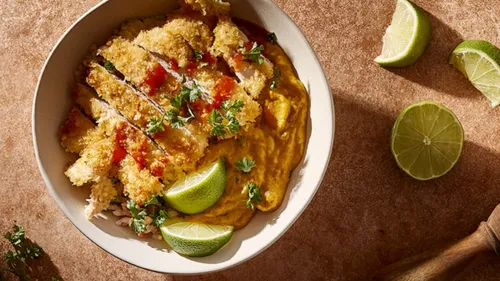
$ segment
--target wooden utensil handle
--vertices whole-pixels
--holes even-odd
[[[431,281],[451,280],[473,259],[481,252],[492,251],[497,251],[498,247],[498,240],[493,232],[487,223],[483,222],[473,234],[443,249],[424,253],[393,264],[379,272],[373,279],[375,281]]]

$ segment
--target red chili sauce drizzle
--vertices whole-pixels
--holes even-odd
[[[140,167],[140,169],[143,169],[145,166],[146,161],[145,157],[147,150],[147,141],[148,140],[144,139],[139,147],[132,152],[132,156],[137,163]]]
[[[176,59],[172,58],[169,59],[169,64],[172,70],[174,71],[178,71],[179,69],[179,65]]]
[[[223,75],[217,82],[214,88],[215,95],[213,96],[213,100],[212,107],[218,109],[221,107],[222,102],[231,97],[231,93],[235,86],[235,82],[233,78]]]
[[[145,81],[145,85],[146,83],[149,87],[149,90],[148,95],[151,96],[155,95],[157,90],[165,83],[167,73],[165,69],[159,64],[155,64],[152,70],[148,72],[148,75]]]
[[[125,143],[124,143],[127,137],[126,136],[122,128],[119,128],[115,129],[116,134],[115,145],[115,146],[112,157],[113,161],[113,163],[119,163],[126,157],[127,153],[126,149],[125,148]]]

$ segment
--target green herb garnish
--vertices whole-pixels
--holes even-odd
[[[209,117],[208,118],[209,123],[211,123],[213,127],[212,128],[210,132],[211,135],[217,137],[221,137],[225,136],[226,133],[222,124],[223,118],[217,109],[213,109]]]
[[[276,34],[273,32],[269,32],[267,35],[267,37],[268,41],[272,43],[274,45],[276,45],[278,41]]]
[[[264,50],[264,46],[260,45],[258,45],[255,41],[252,47],[248,52],[245,47],[241,49],[241,53],[243,54],[243,58],[246,60],[256,62],[260,65],[264,63],[264,58],[261,54]]]
[[[147,124],[146,133],[150,135],[153,135],[159,132],[164,132],[165,130],[164,124],[163,123],[166,116],[164,114],[161,119],[159,119],[155,116],[151,118],[150,122]]]
[[[240,129],[241,127],[238,119],[233,115],[230,119],[229,117],[229,122],[226,126],[227,130],[232,134],[233,134],[237,133]]]
[[[113,71],[117,69],[115,67],[111,62],[107,60],[103,63],[105,64],[103,65],[105,69],[109,71]]]
[[[249,173],[256,165],[255,161],[248,159],[245,157],[243,157],[243,158],[237,161],[236,164],[236,169],[244,173]]]
[[[270,89],[275,89],[279,87],[279,79],[281,76],[281,71],[277,68],[275,68],[274,71],[273,76],[273,80],[271,84]]]
[[[241,112],[242,107],[244,106],[244,102],[240,100],[235,100],[231,105],[231,101],[230,100],[226,100],[222,102],[221,107],[222,109],[226,111],[230,111]]]
[[[190,107],[188,105],[188,113],[191,114],[187,117],[183,117],[178,114],[180,114],[180,110],[176,109],[172,109],[167,112],[167,120],[170,121],[170,126],[175,129],[175,128],[179,128],[183,127],[186,123],[195,118],[195,116]]]
[[[146,231],[146,227],[144,218],[147,214],[145,210],[137,207],[135,202],[134,200],[130,200],[127,202],[127,206],[131,213],[133,220],[131,225],[129,226],[137,233],[141,233]]]
[[[153,225],[157,227],[161,226],[166,220],[170,218],[165,210],[161,209],[156,215],[153,220]]]
[[[246,205],[248,208],[255,209],[254,203],[260,203],[262,200],[262,196],[260,192],[260,188],[254,183],[250,183],[247,185],[248,191],[248,195],[249,197],[247,201],[246,200]]]
[[[193,55],[196,60],[202,60],[203,58],[203,53],[201,52],[196,51],[198,50],[193,50]]]
[[[113,177],[111,179],[111,183],[114,185],[118,183],[119,181],[117,178]]]
[[[149,200],[145,202],[144,207],[151,206],[149,205],[154,205],[161,206],[161,203],[159,201],[157,196],[155,195],[153,195]]]
[[[15,275],[21,279],[19,280],[25,281],[30,280],[29,273],[31,270],[27,262],[42,257],[44,253],[43,249],[37,244],[25,238],[25,231],[22,226],[14,225],[13,228],[13,232],[7,232],[4,237],[10,242],[14,249],[14,251],[9,250],[2,256],[7,264],[7,268],[0,269],[0,272],[8,272]],[[2,279],[0,275],[0,280]]]

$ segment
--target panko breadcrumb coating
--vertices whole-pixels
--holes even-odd
[[[117,173],[117,177],[124,185],[124,194],[128,196],[131,199],[135,200],[137,204],[142,205],[154,195],[158,195],[163,190],[163,186],[156,177],[152,176],[150,172],[146,169],[141,169],[132,156],[128,155],[120,162],[120,168]]]
[[[158,27],[153,29],[145,31],[140,32],[138,36],[132,42],[144,48],[157,53],[162,54],[170,58],[176,59],[180,67],[184,67],[193,57],[193,52],[191,48],[185,42],[182,36],[168,32],[164,27]],[[161,41],[154,40],[154,38],[163,38],[163,40]]]
[[[163,28],[170,33],[175,35],[180,36],[189,44],[191,48],[199,52],[208,52],[213,44],[214,38],[213,33],[211,29],[203,20],[197,19],[183,15],[176,15],[169,18],[168,22]]]
[[[61,143],[64,148],[69,152],[74,153],[80,153],[92,140],[96,132],[94,129],[95,125],[76,108],[73,108],[70,112],[68,118],[64,123],[62,127],[60,132],[61,136]]]
[[[229,14],[231,6],[228,2],[224,2],[219,0],[183,0],[189,7],[199,12],[203,15],[218,16],[224,16]]]
[[[104,178],[92,185],[91,190],[90,199],[88,200],[88,204],[85,208],[85,213],[88,220],[92,219],[96,215],[100,213],[104,210],[109,207],[110,203],[115,199],[118,194],[117,190],[115,189],[111,179],[109,178]]]

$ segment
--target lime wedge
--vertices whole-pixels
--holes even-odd
[[[195,172],[190,174],[174,183],[164,194],[164,198],[169,205],[175,209],[186,214],[196,214],[205,211],[216,203],[225,191],[226,181],[226,169],[223,160],[221,158],[212,164]]]
[[[169,225],[164,225],[160,227],[164,240],[171,246],[173,250],[182,255],[193,257],[200,257],[212,255],[228,243],[232,236],[233,232],[233,226],[209,225],[189,222],[182,222]]]
[[[425,11],[408,0],[397,0],[396,9],[393,15],[391,24],[387,29],[383,39],[383,45],[382,54],[375,59],[379,65],[389,67],[403,67],[408,66],[414,63],[421,57],[430,41],[431,37],[431,25],[428,17]]]
[[[493,107],[500,105],[500,49],[487,41],[477,40],[468,40],[458,45],[452,53],[450,59],[450,63],[458,69],[470,80],[473,85],[489,99]]]
[[[427,180],[439,177],[451,170],[458,160],[461,154],[463,146],[464,133],[461,124],[455,115],[443,105],[432,102],[422,102],[410,106],[403,110],[397,119],[394,125],[391,138],[391,150],[400,168],[404,170],[407,174],[418,180]]]

